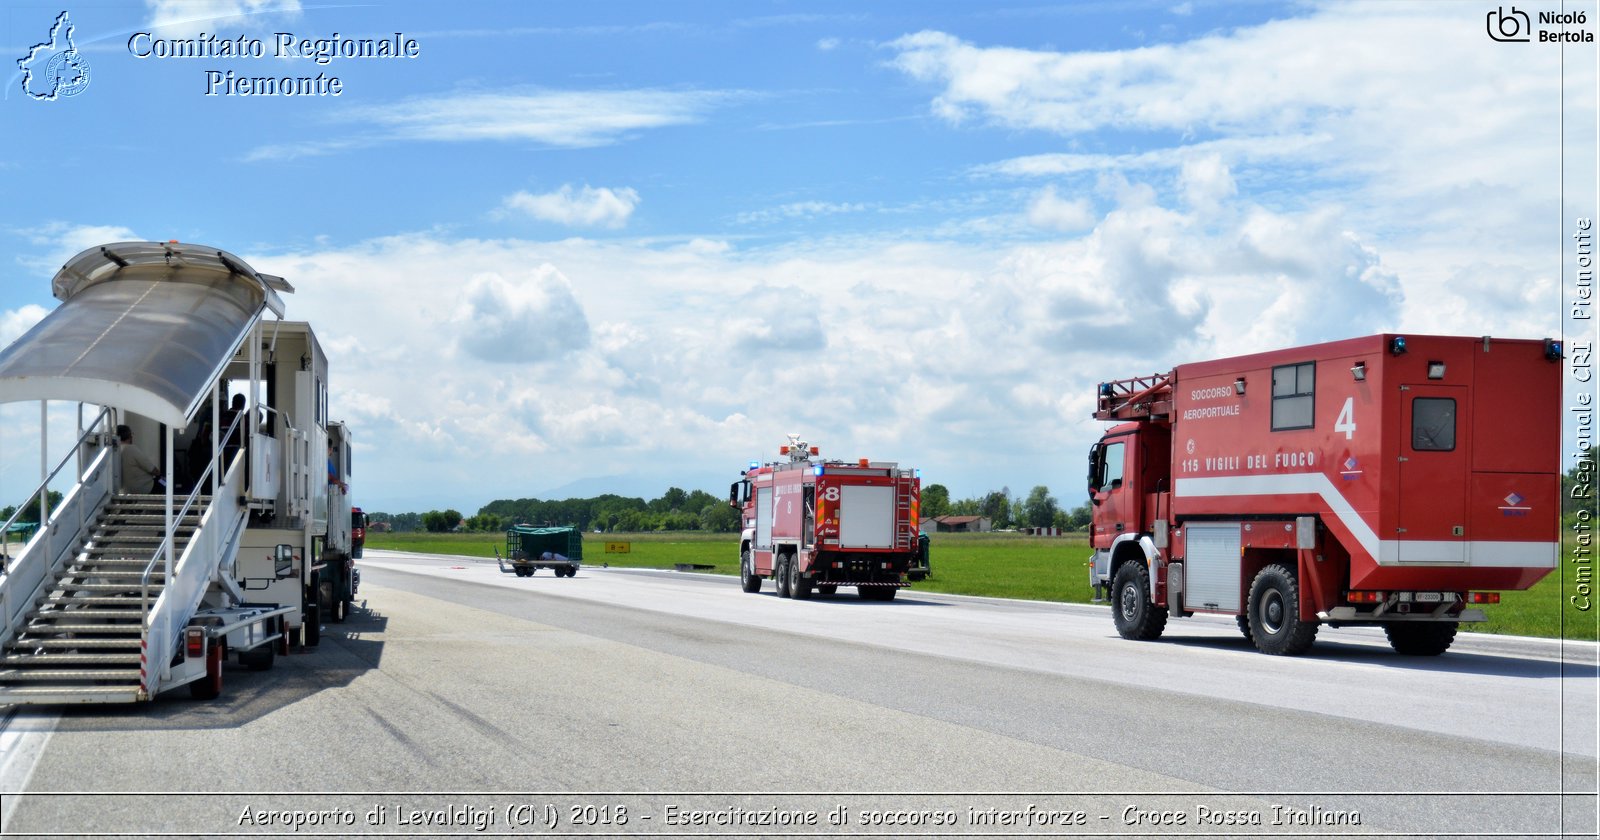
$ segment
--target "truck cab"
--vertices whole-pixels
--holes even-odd
[[[1092,510],[1091,546],[1097,549],[1110,550],[1120,537],[1152,531],[1163,507],[1170,480],[1170,460],[1165,456],[1170,444],[1170,433],[1166,427],[1128,422],[1114,428],[1090,449],[1088,487]]]

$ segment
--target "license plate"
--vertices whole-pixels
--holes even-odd
[[[1430,602],[1437,603],[1443,600],[1442,594],[1437,592],[1420,592],[1415,594],[1415,600],[1419,602]]]

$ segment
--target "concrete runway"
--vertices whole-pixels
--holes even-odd
[[[1397,657],[1374,631],[1324,629],[1313,655],[1293,660],[1256,654],[1228,620],[1173,620],[1163,641],[1137,644],[1117,638],[1105,609],[908,593],[888,604],[861,602],[851,594],[802,602],[742,593],[732,578],[587,567],[574,579],[501,575],[491,562],[370,551],[363,561],[363,606],[345,625],[327,624],[321,648],[289,657],[265,674],[230,667],[220,701],[192,702],[182,688],[144,706],[16,713],[0,736],[0,832],[115,832],[433,835],[443,833],[849,834],[1016,833],[1103,836],[1414,834],[1461,836],[1595,832],[1595,647],[1522,640],[1467,636],[1437,660]]]

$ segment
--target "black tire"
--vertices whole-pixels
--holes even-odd
[[[354,609],[354,601],[352,599],[343,601],[343,611],[347,619]]]
[[[1251,584],[1248,611],[1252,640],[1258,650],[1269,655],[1300,655],[1310,649],[1318,630],[1318,622],[1299,619],[1298,583],[1295,573],[1280,564],[1272,564],[1262,569]]]
[[[274,644],[269,643],[260,645],[250,650],[241,651],[239,655],[240,664],[252,671],[263,671],[268,670],[273,666],[275,655]]]
[[[1168,609],[1151,603],[1149,573],[1144,564],[1138,561],[1129,561],[1121,564],[1114,575],[1112,589],[1112,607],[1115,626],[1121,637],[1132,640],[1153,640],[1159,638],[1164,630],[1168,617]]]
[[[790,598],[792,593],[790,587],[790,581],[788,570],[790,559],[788,555],[781,555],[774,571],[774,576],[778,597],[783,598]]]
[[[1458,622],[1392,622],[1384,624],[1384,630],[1393,649],[1399,654],[1411,656],[1436,656],[1442,654],[1451,646],[1458,629]]]
[[[837,585],[833,584],[820,584],[816,586],[816,591],[820,594],[826,596],[831,596],[835,594],[837,590]]]
[[[198,700],[212,700],[220,696],[222,689],[222,663],[224,651],[220,640],[214,640],[207,651],[206,676],[188,684],[191,697]]]
[[[334,623],[344,623],[347,618],[347,607],[349,602],[335,595],[330,608],[331,618]]]
[[[792,598],[798,600],[810,600],[813,594],[814,582],[802,574],[799,569],[798,558],[791,557],[789,564],[789,587]]]
[[[318,592],[318,606],[327,609],[331,618],[332,609],[335,598],[334,583],[330,580],[321,580],[319,577]]]
[[[753,573],[753,558],[749,549],[745,548],[741,553],[741,562],[740,579],[742,591],[746,593],[756,593],[760,591],[762,584],[762,578]]]
[[[1236,622],[1239,630],[1247,641],[1252,640],[1248,616],[1246,615],[1236,616]]]

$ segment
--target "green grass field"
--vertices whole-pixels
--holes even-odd
[[[933,577],[912,587],[916,590],[1007,598],[1082,603],[1091,601],[1087,564],[1090,552],[1083,534],[1055,538],[998,533],[990,534],[935,534],[931,549]],[[711,573],[738,575],[738,535],[682,532],[638,534],[589,534],[584,537],[584,564],[669,569],[679,564],[712,565]],[[1578,592],[1570,570],[1565,585],[1557,571],[1526,592],[1502,592],[1502,604],[1485,607],[1489,622],[1462,627],[1475,632],[1595,640],[1600,634],[1600,597],[1587,613],[1573,608],[1567,600]],[[503,548],[504,535],[480,533],[462,534],[370,534],[368,547],[425,553],[492,557],[496,546]],[[627,543],[627,553],[607,553],[606,543]],[[1564,561],[1572,556],[1570,543],[1562,557]],[[1563,633],[1563,606],[1566,622]]]

